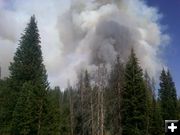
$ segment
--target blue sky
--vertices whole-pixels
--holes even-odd
[[[166,63],[171,72],[172,75],[175,82],[178,94],[179,96],[180,94],[180,60],[179,62],[180,54],[180,15],[180,11],[179,13],[180,5],[180,1],[178,0],[171,0],[173,1],[167,0],[147,0],[147,3],[148,5],[157,7],[159,10],[159,12],[163,14],[163,16],[160,22],[162,24],[166,26],[167,26],[166,32],[168,33],[171,39],[171,41],[169,45],[165,48],[164,57]]]

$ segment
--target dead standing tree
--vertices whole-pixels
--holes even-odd
[[[104,103],[104,92],[107,86],[107,69],[105,65],[106,64],[102,64],[98,66],[96,77],[95,79],[95,83],[97,87],[97,135],[104,135],[104,118],[105,114]]]

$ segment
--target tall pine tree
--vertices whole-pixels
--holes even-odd
[[[45,67],[43,63],[43,59],[41,50],[40,41],[40,37],[38,29],[36,20],[34,14],[30,19],[30,21],[25,29],[25,31],[20,40],[19,47],[18,47],[14,57],[14,62],[12,62],[9,68],[10,72],[10,78],[15,82],[17,86],[21,87],[25,81],[30,81],[35,84],[41,85],[43,88],[47,88],[48,86],[47,77]]]
[[[164,128],[162,128],[163,124],[162,119],[160,112],[160,108],[156,99],[155,84],[155,83],[154,79],[151,79],[147,73],[146,71],[145,73],[146,90],[147,92],[147,114],[146,118],[147,120],[146,135],[162,135],[164,130]]]
[[[12,114],[15,104],[16,100],[15,95],[16,97],[16,92],[12,91],[9,86],[10,82],[11,83],[10,79],[3,79],[5,80],[0,80],[0,134],[9,134],[11,129],[11,126]]]
[[[40,37],[35,16],[33,15],[30,19],[30,21],[25,29],[24,34],[22,34],[19,45],[15,54],[14,59],[9,68],[10,72],[10,78],[12,82],[11,87],[14,90],[18,92],[17,97],[18,99],[14,109],[13,113],[12,124],[12,132],[18,134],[27,134],[32,132],[36,134],[41,134],[44,125],[43,121],[46,116],[47,104],[47,94],[48,84],[46,72],[45,67],[43,63],[43,59],[41,50],[40,41]],[[28,108],[31,109],[35,107],[37,109],[32,112],[37,116],[33,117],[32,113],[25,111],[27,107],[25,107],[27,102],[30,102],[33,100],[28,101],[29,97],[28,99],[29,94],[27,93],[34,93],[30,95],[33,95],[32,99],[35,100],[35,104],[32,105],[31,103],[28,104]],[[18,119],[21,117],[28,117],[27,120],[36,121],[36,125],[26,127],[26,126],[20,127],[23,125],[17,124],[13,124],[13,123],[17,123],[17,122],[22,124],[24,123],[24,119]],[[31,85],[35,87],[36,89],[30,87],[24,87],[25,83],[29,83],[27,82],[31,82]],[[27,92],[30,91],[31,89],[31,92]]]
[[[31,82],[26,82],[28,83],[24,83],[21,92],[20,91],[19,96],[18,100],[14,109],[12,123],[12,134],[36,134],[37,132],[37,124],[38,118],[36,112],[37,106],[35,106],[36,102],[34,92],[34,90],[37,90],[34,85],[31,84]]]
[[[132,48],[131,53],[131,54],[125,68],[125,78],[124,76],[125,81],[125,85],[123,93],[123,130],[122,134],[125,135],[144,135],[146,130],[146,123],[147,125],[146,118],[147,105],[146,102],[146,89],[145,84],[143,78],[143,73],[141,68],[138,63],[138,60]]]
[[[177,98],[175,85],[172,79],[170,72],[168,70],[167,72],[163,69],[161,73],[160,80],[160,82],[159,97],[160,103],[162,116],[163,120],[170,119],[177,119]]]

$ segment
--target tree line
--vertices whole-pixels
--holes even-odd
[[[0,134],[3,135],[164,135],[164,120],[169,119],[180,119],[180,101],[177,97],[175,84],[169,70],[162,69],[159,82],[159,88],[157,92],[156,88],[157,88],[155,80],[148,75],[148,73],[143,71],[139,63],[134,50],[132,49],[130,54],[126,63],[122,62],[120,56],[117,56],[109,71],[103,63],[99,65],[97,69],[94,73],[90,73],[85,69],[78,74],[78,80],[76,86],[71,86],[68,82],[68,87],[63,91],[61,91],[59,85],[54,88],[50,88],[47,79],[47,75],[43,60],[40,43],[40,37],[35,16],[32,16],[19,42],[19,45],[15,53],[13,61],[10,65],[9,69],[10,73],[10,77],[0,80]]]

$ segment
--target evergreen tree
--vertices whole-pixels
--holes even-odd
[[[34,93],[35,92],[33,91],[38,89],[30,83],[32,82],[26,82],[28,83],[24,83],[17,102],[13,113],[12,128],[12,134],[25,134],[23,135],[37,134],[37,125],[38,117],[37,119],[36,109],[39,109],[35,107],[36,102]]]
[[[84,134],[83,123],[84,125],[83,114],[83,110],[84,94],[84,88],[83,77],[83,73],[82,70],[78,77],[77,90],[77,94],[75,94],[75,98],[76,100],[74,104],[75,118],[75,128],[74,133],[79,135],[83,135]]]
[[[61,110],[63,109],[62,106],[61,102],[62,98],[62,94],[59,87],[56,87],[53,89],[48,90],[47,95],[47,97],[45,107],[46,113],[44,115],[43,126],[42,126],[43,128],[41,134],[42,134],[59,135],[60,131],[61,117]]]
[[[146,103],[147,107],[146,116],[146,123],[147,121],[146,130],[146,135],[148,135],[150,131],[151,121],[150,121],[152,113],[152,92],[151,83],[151,79],[148,74],[147,71],[146,71],[144,75],[146,90],[146,99],[147,97]]]
[[[162,118],[160,111],[160,109],[159,102],[156,100],[155,83],[154,79],[150,79],[150,78],[146,72],[145,74],[145,78],[148,95],[147,97],[148,97],[147,101],[148,105],[148,113],[147,113],[149,117],[147,117],[148,119],[147,123],[148,121],[149,123],[147,125],[148,129],[148,133],[151,135],[160,135],[164,134],[164,130]]]
[[[107,91],[106,92],[106,127],[110,132],[113,135],[121,135],[122,133],[122,126],[121,124],[122,120],[122,116],[121,112],[122,108],[122,95],[124,79],[124,68],[120,60],[119,56],[117,56],[116,60],[113,66],[112,67],[110,75],[109,83],[109,87]]]
[[[176,115],[178,115],[178,119],[180,119],[180,98],[178,98],[177,105],[177,110],[178,114]]]
[[[10,72],[11,85],[11,89],[18,92],[18,94],[15,98],[19,98],[16,103],[13,115],[13,119],[12,123],[16,123],[16,119],[24,115],[26,116],[26,112],[24,113],[20,113],[18,117],[16,114],[20,111],[21,106],[23,106],[22,102],[25,100],[25,96],[27,96],[27,94],[26,89],[22,88],[26,83],[31,82],[31,86],[32,85],[37,89],[29,93],[33,93],[34,97],[33,99],[36,100],[34,105],[36,109],[33,113],[36,114],[36,117],[33,117],[37,124],[36,124],[31,127],[27,127],[31,130],[26,133],[33,131],[37,131],[37,135],[41,134],[44,124],[44,119],[46,116],[47,97],[47,93],[48,85],[46,72],[45,67],[43,63],[43,61],[40,43],[40,37],[38,31],[37,23],[34,15],[30,19],[30,21],[25,29],[25,31],[20,40],[19,47],[18,47],[14,57],[14,61],[11,63],[9,68]],[[16,124],[12,124],[12,133],[16,132],[17,134],[21,134],[21,130],[18,130],[18,126],[20,126]],[[24,123],[23,119],[19,119],[17,123]],[[31,119],[32,115],[33,114],[29,114],[27,119]],[[32,106],[28,108],[34,108]],[[23,93],[20,91],[23,90]],[[29,90],[27,87],[27,91]],[[23,131],[23,132],[27,132],[25,131],[27,130]],[[21,95],[21,97],[18,96]]]
[[[144,135],[146,130],[146,113],[147,109],[146,98],[146,89],[145,84],[143,78],[143,73],[141,68],[138,63],[138,60],[132,48],[131,53],[131,54],[125,68],[125,85],[123,93],[123,135]]]
[[[60,115],[60,122],[61,120],[59,127],[60,125],[60,134],[66,135],[70,135],[71,131],[70,130],[70,115],[69,100],[69,91],[67,88],[63,93],[63,95],[61,101],[61,109],[62,107]]]
[[[170,71],[168,69],[167,74],[167,78],[169,83],[167,84],[169,84],[170,94],[169,96],[171,96],[171,101],[172,99],[171,104],[172,104],[171,109],[173,115],[170,115],[175,119],[177,119],[177,114],[178,116],[177,111],[177,96],[175,84],[172,78]]]
[[[43,60],[42,55],[40,43],[40,37],[38,29],[36,19],[35,21],[35,16],[33,15],[30,20],[30,21],[25,29],[25,31],[20,40],[19,47],[18,47],[14,57],[14,62],[11,63],[9,68],[10,72],[10,77],[16,85],[16,87],[20,87],[22,86],[24,82],[30,81],[34,84],[38,84],[42,86],[40,87],[47,88],[48,86],[47,77],[45,68],[43,64]]]
[[[152,110],[151,119],[150,118],[151,125],[150,130],[149,130],[151,135],[164,135],[164,127],[163,125],[164,121],[162,119],[160,107],[159,102],[155,100],[157,99],[153,98]]]
[[[105,64],[100,64],[94,76],[89,74],[87,70],[84,71],[79,75],[77,87],[74,88],[70,86],[62,92],[61,92],[59,87],[50,90],[48,84],[46,71],[44,66],[40,43],[40,37],[35,16],[32,16],[20,40],[19,45],[15,54],[14,59],[9,68],[10,72],[10,77],[3,80],[0,78],[0,134],[5,135],[13,134],[14,135],[58,135],[60,134],[65,135],[119,135],[163,135],[164,129],[164,125],[163,124],[165,119],[180,119],[180,99],[177,100],[175,84],[169,70],[168,71],[162,70],[160,78],[160,86],[158,100],[155,95],[155,84],[150,78],[146,72],[143,77],[143,72],[139,64],[133,49],[125,67],[122,64],[118,56],[111,70],[109,79]],[[107,88],[107,82],[109,83]]]
[[[163,69],[161,73],[160,80],[160,82],[159,97],[160,103],[162,116],[163,120],[170,119],[177,119],[177,98],[175,85],[172,79],[170,72],[168,70],[167,72]]]
[[[0,134],[9,134],[11,130],[11,126],[12,114],[15,104],[16,99],[15,96],[17,93],[15,91],[11,91],[10,86],[9,88],[9,84],[12,82],[7,78],[3,80],[0,80]]]

